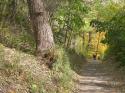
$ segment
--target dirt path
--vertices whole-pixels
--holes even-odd
[[[106,69],[101,62],[92,60],[91,60],[85,65],[84,65],[83,69],[81,71],[81,75],[79,77],[79,82],[77,86],[77,92],[74,93],[121,93],[123,92],[119,92],[116,87],[116,84],[119,82],[115,82],[112,80],[111,79]]]

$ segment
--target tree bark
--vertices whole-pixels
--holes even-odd
[[[46,9],[46,5],[44,1],[45,0],[26,0],[28,1],[28,5],[29,9],[30,17],[32,24],[33,28],[36,41],[36,47],[37,55],[43,56],[47,54],[52,50],[54,49],[54,42],[53,35],[51,27],[49,23],[49,14],[47,10]]]

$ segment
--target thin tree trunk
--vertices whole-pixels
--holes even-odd
[[[44,54],[48,54],[52,49],[53,51],[54,46],[54,42],[53,35],[51,27],[49,23],[49,14],[46,10],[45,4],[44,0],[27,0],[28,2],[30,16],[32,23],[35,36],[36,41],[36,45],[37,55],[44,56],[46,55]]]
[[[90,31],[88,34],[88,44],[86,48],[87,48],[87,51],[89,51],[91,44],[92,37],[91,39],[91,37],[92,33]]]
[[[98,54],[98,52],[100,41],[101,32],[99,32],[98,40],[96,48],[96,58]]]
[[[85,32],[83,32],[82,35],[82,39],[83,43],[82,44],[84,48],[85,42]]]
[[[88,46],[89,48],[91,44],[91,40],[92,38],[91,37],[92,33],[90,32],[89,31],[88,42]]]

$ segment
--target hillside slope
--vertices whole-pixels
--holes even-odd
[[[34,56],[26,54],[22,52],[18,51],[14,49],[10,49],[1,45],[0,46],[0,93],[65,93],[70,93],[72,89],[73,85],[72,80],[72,74],[70,73],[74,72],[70,70],[70,66],[65,62],[67,64],[64,64],[63,60],[61,59],[64,59],[65,56],[59,57],[57,61],[60,60],[62,60],[60,63],[58,61],[55,65],[54,70],[50,70],[43,64],[41,64],[41,61],[40,61]],[[68,61],[66,58],[65,61]],[[68,84],[66,84],[67,82],[68,80]],[[64,67],[61,67],[62,66]],[[62,69],[63,68],[65,69]]]

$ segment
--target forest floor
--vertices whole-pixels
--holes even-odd
[[[99,61],[93,60],[89,60],[88,63],[87,63],[84,65],[82,71],[81,69],[81,74],[77,77],[79,77],[79,82],[77,82],[77,89],[75,93],[125,93],[125,91],[123,92],[122,92],[118,89],[122,86],[123,86],[122,82],[114,81],[112,78],[111,74],[109,72],[111,71],[107,71],[110,69],[107,69],[103,63]]]

